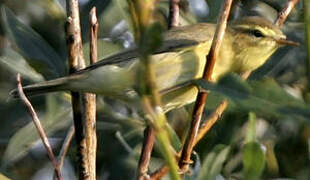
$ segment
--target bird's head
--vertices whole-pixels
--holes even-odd
[[[253,70],[264,64],[269,57],[274,53],[276,49],[282,45],[298,45],[298,43],[291,41],[286,39],[286,37],[280,29],[280,28],[264,18],[260,17],[252,16],[254,17],[248,17],[234,21],[230,25],[233,32],[234,39],[233,46],[238,60],[242,61],[242,66],[240,71],[249,70]]]

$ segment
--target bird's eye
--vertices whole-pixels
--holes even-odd
[[[258,30],[253,30],[249,32],[251,33],[251,34],[258,38],[260,37],[264,37],[264,35],[262,34],[263,33]]]

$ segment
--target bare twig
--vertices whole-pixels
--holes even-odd
[[[276,21],[275,20],[275,25],[280,26],[278,27],[282,26],[289,14],[294,7],[295,5],[298,1],[299,0],[290,0],[278,15],[278,17]]]
[[[147,173],[153,147],[155,140],[155,133],[154,129],[150,126],[147,126],[144,132],[144,140],[140,157],[137,174],[137,179],[141,180],[145,180],[149,179],[149,175]]]
[[[175,27],[177,27],[179,24],[179,8],[180,10],[179,6],[180,0],[169,0],[169,10],[168,25],[168,29]]]
[[[217,107],[216,109],[210,116],[206,122],[202,124],[198,131],[196,139],[194,141],[194,145],[196,145],[207,133],[211,128],[214,125],[225,110],[227,108],[228,102],[227,100],[223,100]]]
[[[187,171],[188,166],[191,162],[190,158],[194,146],[194,142],[196,138],[198,131],[207,96],[207,92],[200,92],[197,97],[192,117],[192,121],[188,136],[186,140],[183,148],[181,157],[179,161],[179,166],[182,171]],[[211,80],[216,57],[220,47],[224,35],[231,6],[233,0],[226,0],[224,5],[222,11],[216,30],[210,51],[207,56],[206,60],[207,62],[203,74],[203,78],[209,81]]]
[[[67,35],[67,39],[69,58],[70,73],[72,73],[84,67],[85,67],[85,61],[83,55],[82,46],[81,31],[80,24],[79,11],[78,0],[67,0],[67,18],[68,16],[66,30]]]
[[[97,42],[98,30],[99,26],[96,13],[96,7],[93,7],[90,12],[89,16],[90,30],[90,60],[91,64],[96,63],[97,61]]]
[[[196,138],[194,142],[194,145],[196,145],[205,135],[217,121],[227,107],[228,103],[226,100],[223,100],[217,107],[216,109],[210,116],[206,121],[205,123],[200,126],[202,127],[200,127]],[[169,170],[168,166],[164,166],[162,167],[153,173],[151,175],[151,180],[157,180],[163,177]],[[182,152],[177,153],[180,155],[181,153]]]
[[[87,93],[86,96],[85,106],[87,107],[85,110],[85,123],[86,121],[85,128],[85,135],[86,139],[88,163],[89,177],[90,180],[95,180],[96,178],[96,159],[97,145],[96,124],[96,95],[91,93]],[[90,64],[96,63],[97,59],[97,42],[98,24],[96,14],[96,7],[92,8],[89,15],[90,31]]]
[[[70,69],[70,73],[73,73],[78,70],[85,67],[85,63],[83,55],[82,46],[81,31],[80,24],[79,11],[78,0],[66,0],[67,8],[67,17],[68,15],[66,26],[66,34],[68,50],[68,58]],[[84,131],[85,126],[83,122],[85,122],[85,112],[87,108],[87,103],[84,102],[87,101],[87,95],[76,92],[71,92],[74,123],[76,139],[78,147],[78,155],[79,179],[87,179],[89,176],[88,162],[86,142]]]
[[[153,180],[158,180],[162,178],[164,176],[169,172],[169,167],[166,165],[163,166],[156,171],[150,175],[150,179]]]
[[[68,132],[64,141],[58,157],[58,162],[60,171],[62,169],[65,157],[69,149],[71,142],[72,139],[75,132],[75,129],[73,125],[72,124]]]
[[[155,132],[153,128],[149,125],[145,128],[144,133],[144,139],[142,147],[139,161],[138,165],[137,174],[137,179],[142,180],[144,180],[149,179],[149,175],[147,173],[151,156],[152,151],[155,140]]]
[[[29,100],[28,100],[23,91],[23,89],[21,83],[21,79],[20,74],[17,75],[17,79],[18,93],[20,98],[27,108],[28,111],[32,118],[34,124],[37,129],[38,132],[44,146],[47,151],[48,156],[52,163],[54,167],[56,176],[59,180],[62,180],[61,172],[60,172],[57,161],[55,157],[49,142],[45,132],[35,111]]]

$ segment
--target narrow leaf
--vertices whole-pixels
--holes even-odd
[[[264,169],[265,163],[265,156],[261,147],[259,143],[255,142],[246,143],[243,149],[243,167],[244,179],[250,179],[252,180],[259,179]]]
[[[290,95],[273,80],[268,78],[258,81],[243,82],[237,75],[229,74],[220,80],[219,80],[217,84],[207,82],[204,80],[198,80],[194,83],[201,89],[205,90],[209,90],[223,95],[238,106],[238,111],[242,110],[247,111],[252,111],[260,115],[268,117],[285,117],[289,116],[293,119],[308,121],[310,118],[310,107],[303,102],[297,99]]]
[[[198,175],[198,180],[214,180],[220,173],[222,169],[224,163],[230,151],[230,146],[218,145],[214,148],[214,150],[209,153],[205,159]]]
[[[174,130],[170,125],[171,124],[167,123],[166,124],[167,131],[169,135],[171,140],[171,144],[174,148],[177,153],[181,148],[182,146],[182,144],[178,136]]]
[[[41,74],[38,73],[30,66],[29,65],[25,59],[15,51],[11,49],[7,49],[5,55],[0,57],[0,64],[6,67],[13,72],[17,74],[18,73],[20,73],[22,77],[33,81],[36,82],[43,81],[44,79]]]
[[[65,74],[65,67],[64,60],[60,58],[58,54],[55,51],[42,37],[31,28],[21,23],[9,9],[4,6],[1,11],[8,36],[12,42],[16,45],[19,51],[29,64],[31,66],[38,72],[42,74],[46,79],[51,79]]]

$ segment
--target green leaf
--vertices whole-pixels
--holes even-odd
[[[265,156],[261,147],[259,143],[255,142],[246,143],[243,149],[243,167],[244,179],[248,179],[253,180],[258,179],[261,175],[264,169],[265,163]]]
[[[203,163],[202,167],[200,170],[200,174],[199,172],[197,180],[212,180],[216,179],[216,176],[218,176],[222,170],[223,164],[227,158],[228,155],[230,151],[230,147],[229,146],[221,145],[217,145],[207,156],[204,160]]]
[[[214,91],[218,93],[220,93],[233,99],[244,99],[248,98],[249,93],[250,95],[251,88],[248,84],[244,83],[239,77],[238,75],[234,74],[230,74],[227,76],[225,76],[219,80],[217,84],[209,83],[202,79],[196,81],[195,84],[199,87],[205,90],[209,90]]]
[[[38,72],[42,74],[46,79],[50,79],[58,77],[65,74],[66,71],[64,62],[50,45],[37,33],[31,28],[21,23],[9,9],[4,6],[1,10],[3,17],[4,22],[8,36],[12,42],[16,45],[19,51],[29,64],[31,66]]]
[[[247,143],[251,142],[255,142],[256,140],[256,117],[255,113],[250,112],[249,115],[249,122],[248,129],[246,137],[246,141]]]
[[[170,137],[171,143],[171,144],[174,148],[177,153],[181,148],[182,146],[182,144],[178,136],[175,131],[170,125],[171,124],[167,123],[166,124],[167,131]]]
[[[205,90],[210,90],[223,95],[231,101],[231,104],[235,104],[238,109],[238,111],[242,110],[247,111],[252,111],[260,115],[267,117],[291,117],[292,119],[296,119],[306,121],[310,119],[310,107],[303,102],[297,99],[290,95],[282,88],[272,79],[265,78],[265,79],[258,81],[243,82],[239,76],[232,74],[228,74],[228,75],[219,80],[217,84],[207,82],[204,80],[198,80],[195,82],[198,87]]]
[[[0,64],[6,67],[15,73],[20,73],[22,77],[33,81],[35,82],[39,82],[44,80],[44,79],[41,74],[37,73],[32,67],[30,67],[26,60],[20,55],[18,53],[11,49],[7,49],[5,55],[0,57]]]

